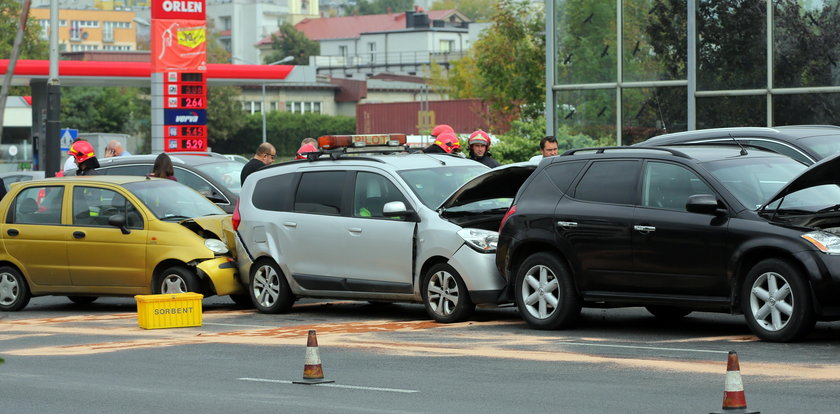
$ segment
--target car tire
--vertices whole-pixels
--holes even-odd
[[[161,294],[172,294],[192,292],[201,293],[200,283],[196,275],[188,269],[182,266],[174,266],[164,270],[160,275],[156,284],[156,293]]]
[[[475,309],[475,305],[471,300],[466,286],[458,272],[451,265],[444,263],[439,263],[431,267],[423,277],[421,285],[422,298],[427,312],[435,321],[442,323],[450,323],[465,320]]]
[[[253,308],[253,302],[249,294],[232,294],[228,296],[238,307],[245,308]]]
[[[269,260],[255,262],[251,268],[248,287],[251,299],[253,304],[259,312],[268,314],[287,313],[291,310],[295,300],[283,273],[277,264]]]
[[[809,285],[801,271],[787,261],[776,259],[767,259],[756,264],[747,275],[741,288],[741,302],[742,310],[749,328],[761,339],[774,342],[787,342],[801,339],[812,329],[816,321],[813,310]]]
[[[97,300],[99,298],[96,296],[67,296],[68,299],[75,304],[84,305],[90,304]]]
[[[671,306],[650,305],[645,307],[646,310],[658,319],[665,321],[676,321],[690,314],[693,311],[689,309]]]
[[[9,266],[2,266],[0,269],[0,311],[17,311],[23,309],[29,302],[31,298],[31,294],[26,280],[18,270]]]
[[[579,317],[581,308],[581,301],[575,289],[571,275],[567,268],[555,255],[545,252],[539,252],[527,257],[519,268],[516,276],[514,289],[516,302],[520,315],[533,329],[557,329],[569,326]]]

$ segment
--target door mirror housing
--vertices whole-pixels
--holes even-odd
[[[693,213],[706,214],[715,215],[718,210],[718,201],[715,195],[707,194],[697,194],[689,197],[689,198],[686,204],[686,210]]]

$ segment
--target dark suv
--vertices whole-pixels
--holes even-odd
[[[831,157],[809,168],[791,158],[765,151],[727,146],[688,146],[684,147],[612,147],[576,150],[544,160],[519,190],[501,226],[496,261],[523,318],[535,329],[552,329],[566,326],[576,319],[582,306],[643,306],[659,318],[680,318],[696,310],[744,314],[750,329],[763,340],[792,341],[806,335],[817,320],[840,320],[840,157]]]

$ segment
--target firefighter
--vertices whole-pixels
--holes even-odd
[[[71,146],[68,152],[72,157],[77,167],[75,175],[79,176],[88,175],[95,175],[97,174],[95,170],[100,166],[95,154],[94,148],[87,140],[76,140]]]
[[[469,158],[485,165],[491,168],[500,167],[500,163],[493,158],[489,151],[491,141],[489,135],[483,130],[480,129],[473,132],[470,136],[468,141],[469,149]]]
[[[444,132],[437,136],[434,142],[422,151],[425,153],[460,153],[460,141],[454,133]]]

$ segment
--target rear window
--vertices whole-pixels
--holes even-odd
[[[276,211],[289,211],[291,208],[291,201],[288,194],[292,194],[292,187],[295,174],[284,174],[282,175],[272,176],[261,179],[256,183],[252,197],[252,203],[257,209]]]
[[[635,202],[641,162],[634,160],[612,160],[610,161],[597,161],[592,163],[576,186],[574,197],[580,200],[617,204],[631,204]]]
[[[577,161],[573,162],[564,162],[550,165],[546,168],[545,172],[556,187],[564,193],[566,193],[570,184],[576,177],[585,163],[585,161]]]

